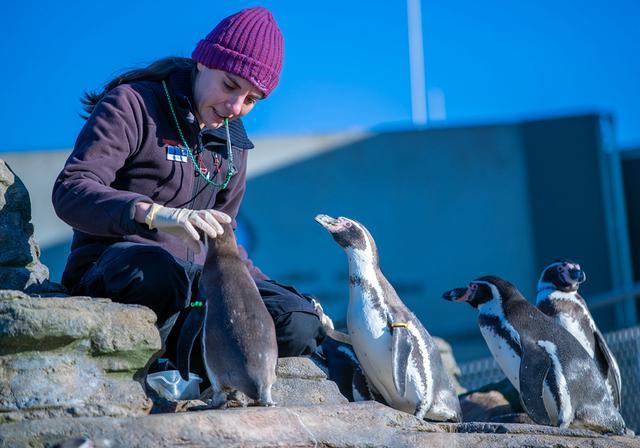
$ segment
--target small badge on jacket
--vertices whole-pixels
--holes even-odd
[[[176,161],[186,163],[184,162],[188,162],[188,152],[186,148],[175,146],[167,146],[167,150],[166,159],[172,161]]]

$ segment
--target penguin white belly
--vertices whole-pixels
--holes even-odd
[[[516,389],[520,391],[519,375],[521,360],[520,356],[514,351],[505,339],[497,335],[489,328],[480,325],[481,332],[494,358],[509,380]]]
[[[347,315],[347,321],[349,332],[354,350],[362,366],[367,377],[391,407],[414,414],[418,402],[414,387],[412,387],[414,375],[409,375],[408,380],[406,398],[399,396],[394,385],[392,370],[392,339],[387,324],[387,320],[383,320],[378,310],[373,308],[368,301],[364,301],[361,288],[353,288]]]

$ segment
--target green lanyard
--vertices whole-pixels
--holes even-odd
[[[234,160],[229,130],[228,118],[224,119],[226,134],[226,144],[228,156],[228,168],[226,177],[223,183],[220,184],[212,181],[202,172],[190,148],[187,143],[180,126],[175,112],[165,80],[162,80],[162,84],[170,107],[171,112],[179,134],[184,145],[196,170],[203,179],[208,183],[218,188],[225,189],[228,185],[233,175],[237,174],[237,170],[234,164]]]

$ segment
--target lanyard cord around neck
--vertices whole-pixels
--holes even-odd
[[[172,115],[182,142],[187,150],[193,164],[200,176],[208,183],[218,188],[225,189],[228,185],[230,180],[237,172],[234,162],[234,158],[231,143],[229,129],[228,118],[224,118],[224,122],[226,133],[226,144],[228,156],[228,167],[227,174],[223,183],[217,183],[210,180],[201,170],[190,148],[187,143],[180,126],[177,118],[165,80],[162,80],[162,84],[169,104]]]

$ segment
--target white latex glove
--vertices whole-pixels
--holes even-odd
[[[231,219],[227,214],[213,209],[201,210],[193,210],[182,208],[171,208],[156,204],[152,204],[145,218],[145,221],[149,228],[169,233],[176,236],[185,242],[195,253],[199,253],[201,250],[199,242],[200,236],[196,228],[201,230],[212,239],[224,233],[221,223],[231,223]]]

